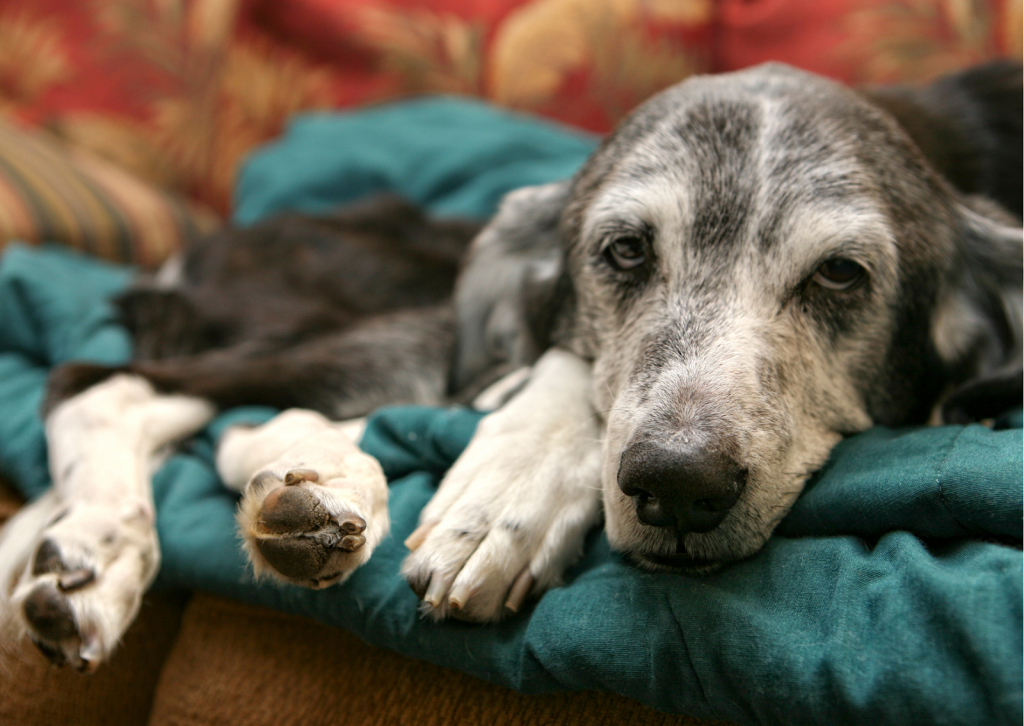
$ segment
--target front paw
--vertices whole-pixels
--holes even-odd
[[[449,617],[480,622],[496,621],[519,610],[527,597],[540,594],[559,582],[564,570],[580,555],[586,533],[598,521],[600,509],[598,432],[594,421],[586,421],[544,443],[547,453],[534,438],[520,433],[495,431],[485,418],[476,437],[442,482],[438,493],[422,512],[420,527],[405,541],[411,551],[401,571],[422,601],[422,612],[436,619]]]
[[[80,505],[62,513],[35,536],[36,546],[10,594],[10,608],[19,622],[19,628],[53,664],[71,666],[81,671],[91,671],[108,658],[137,614],[144,593],[153,579],[159,566],[160,556],[151,510],[145,503],[114,507],[107,505]]]
[[[368,561],[373,551],[389,530],[386,479],[377,461],[363,453],[340,431],[330,427],[296,445],[253,477],[246,488],[237,517],[256,576],[268,575],[284,582],[319,589],[344,581],[357,568]]]

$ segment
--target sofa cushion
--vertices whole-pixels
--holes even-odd
[[[116,658],[94,674],[82,675],[70,669],[53,667],[26,639],[13,650],[0,650],[0,723],[12,726],[53,726],[57,724],[74,724],[78,726],[100,726],[146,724],[150,712],[158,679],[165,659],[174,641],[186,600],[184,594],[149,595],[145,598],[138,618],[126,634]]]
[[[293,726],[336,723],[368,725],[415,724],[422,726],[449,724],[529,725],[534,724],[588,724],[592,726],[679,726],[717,723],[660,713],[615,694],[584,692],[525,696],[446,668],[414,660],[365,643],[344,630],[327,627],[308,619],[198,593],[185,611],[180,634],[165,666],[155,697],[150,726],[190,724],[197,726]]]
[[[30,130],[0,122],[0,248],[10,239],[31,242],[56,241],[104,259],[150,266],[160,263],[180,247],[187,238],[216,225],[216,217],[193,203],[188,203],[147,184],[118,167],[84,152],[68,148],[58,139],[44,132]]]

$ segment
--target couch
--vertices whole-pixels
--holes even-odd
[[[239,173],[255,145],[278,135],[297,111],[346,107],[436,92],[469,94],[604,133],[641,96],[691,72],[729,69],[775,57],[854,82],[922,78],[994,55],[1020,52],[1019,1],[991,3],[975,16],[960,16],[948,3],[767,2],[653,3],[650,16],[639,12],[640,3],[530,1],[433,3],[308,0],[287,4],[260,2],[181,2],[182,12],[153,16],[150,4],[127,0],[104,3],[1,0],[0,32],[11,38],[0,71],[10,77],[4,109],[11,122],[0,127],[0,158],[17,158],[0,203],[1,240],[58,241],[110,260],[152,267],[193,234],[216,226],[218,215],[251,222],[237,196]],[[53,670],[29,647],[4,657],[0,723],[468,723],[710,723],[662,713],[620,696],[592,691],[525,696],[462,673],[366,644],[345,630],[201,591],[165,589],[150,595],[119,656],[93,677]],[[59,168],[58,177],[78,179],[54,207],[38,203],[53,188],[45,172]],[[21,500],[9,480],[2,491],[1,511],[9,515]],[[615,65],[599,61],[613,38]],[[34,74],[22,73],[25,57],[38,59]],[[559,47],[553,59],[540,51]]]

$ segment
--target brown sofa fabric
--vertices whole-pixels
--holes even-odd
[[[139,617],[125,636],[123,645],[113,660],[93,674],[83,675],[71,669],[51,666],[29,641],[22,641],[16,651],[0,655],[0,724],[8,726],[126,726],[146,724],[151,710],[155,689],[168,653],[174,643],[187,598],[184,594],[165,594],[145,598]]]
[[[606,693],[583,692],[525,696],[449,669],[413,660],[384,649],[371,647],[346,631],[329,628],[308,620],[198,593],[185,612],[181,634],[168,660],[158,687],[150,726],[179,726],[198,723],[221,726],[309,726],[341,724],[356,726],[428,726],[482,724],[489,726],[587,724],[610,726],[698,724],[706,722],[658,713],[626,698]]]

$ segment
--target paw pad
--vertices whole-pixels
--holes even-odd
[[[34,588],[24,600],[23,611],[26,619],[38,636],[47,640],[56,641],[74,637],[78,634],[73,612],[67,599],[51,583],[41,583]]]
[[[292,579],[317,581],[334,551],[355,552],[365,545],[366,521],[358,515],[348,514],[338,521],[332,519],[320,500],[308,489],[288,485],[290,476],[294,483],[318,480],[318,474],[310,470],[292,470],[285,477],[286,486],[275,489],[268,494],[264,501],[258,517],[258,531],[254,544],[267,563],[280,575]]]
[[[305,580],[314,579],[327,562],[331,550],[312,537],[300,537],[296,538],[268,539],[258,539],[255,544],[260,553],[277,572],[286,577]]]
[[[261,528],[267,533],[280,535],[292,533],[303,533],[317,530],[327,525],[329,517],[327,512],[314,494],[307,489],[297,488],[279,488],[268,494],[263,504],[258,521]]]
[[[338,545],[339,548],[349,552],[355,551],[362,547],[365,543],[365,536],[356,534],[358,535],[348,535],[342,538]]]
[[[32,575],[40,575],[55,572],[59,572],[67,568],[66,567],[59,548],[53,540],[46,539],[41,542],[36,551],[33,563]]]

